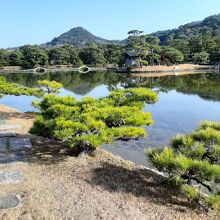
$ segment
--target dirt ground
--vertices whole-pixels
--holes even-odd
[[[159,65],[153,66],[145,66],[141,68],[135,68],[131,71],[134,72],[146,72],[144,73],[151,72],[169,72],[169,71],[173,72],[189,71],[187,72],[192,71],[190,72],[195,71],[201,69],[208,69],[208,66],[201,65],[189,64],[179,64],[181,65],[170,66],[166,66],[162,65],[158,66]]]
[[[35,117],[31,113],[27,113],[25,114],[16,110],[16,109],[11,108],[4,105],[0,104],[0,123],[3,122],[7,125],[21,125],[21,128],[16,128],[11,131],[19,134],[27,134],[34,121]]]
[[[209,214],[196,211],[190,208],[188,202],[178,197],[178,192],[162,184],[164,178],[141,166],[137,166],[131,162],[122,159],[102,150],[98,150],[94,156],[81,156],[77,158],[66,155],[65,146],[61,143],[45,138],[30,136],[34,148],[30,151],[27,162],[20,162],[5,164],[0,164],[0,170],[20,170],[24,178],[21,183],[0,186],[0,196],[19,194],[22,200],[22,205],[18,208],[0,211],[0,219],[28,219],[75,219],[79,220],[108,219],[177,219],[219,219],[220,215],[216,213],[210,212]],[[24,116],[18,118],[16,113],[16,123],[24,123],[27,119],[26,130],[32,118]],[[24,136],[25,129],[22,130]],[[2,113],[4,108],[1,108]],[[13,117],[8,120],[13,120]]]

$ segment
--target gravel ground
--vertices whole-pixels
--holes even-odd
[[[11,125],[20,125],[20,128],[10,130],[10,132],[14,132],[20,134],[27,134],[29,130],[32,125],[34,120],[34,116],[31,114],[25,114],[14,109],[6,106],[2,104],[0,104],[0,124]]]
[[[83,219],[81,220],[92,219],[219,219],[220,216],[214,213],[209,214],[196,212],[188,207],[188,203],[184,200],[178,199],[176,191],[161,184],[163,178],[142,167],[116,157],[105,151],[99,150],[94,157],[86,156],[79,158],[58,155],[58,147],[54,143],[48,140],[38,139],[34,139],[33,144],[36,148],[30,157],[28,163],[20,162],[12,164],[5,164],[0,165],[0,170],[9,169],[15,169],[20,170],[24,178],[21,183],[14,185],[3,185],[0,189],[0,196],[12,194],[19,195],[22,199],[22,207],[0,212],[0,219]],[[41,153],[39,144],[44,142],[44,148]]]
[[[5,113],[4,115],[3,112],[4,108],[6,107],[0,104],[0,125],[3,124],[6,119]]]
[[[196,211],[190,208],[187,201],[179,198],[178,192],[162,184],[163,178],[149,170],[147,170],[143,167],[122,159],[102,150],[98,150],[94,156],[83,156],[76,158],[65,155],[67,152],[65,146],[61,143],[47,139],[33,136],[29,136],[32,140],[33,149],[29,154],[27,162],[21,162],[5,164],[0,164],[0,170],[19,170],[24,179],[20,182],[15,184],[2,184],[0,188],[0,197],[11,195],[19,195],[23,203],[17,208],[4,210],[0,211],[0,219],[25,219],[34,219],[38,220],[47,219],[75,219],[79,220],[108,219],[177,219],[220,219],[220,214],[211,212],[209,214]],[[17,121],[23,124],[26,120],[32,120],[28,117],[20,115],[23,120]],[[9,117],[12,122],[13,118]],[[30,124],[30,121],[25,123]]]

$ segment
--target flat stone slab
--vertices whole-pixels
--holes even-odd
[[[25,151],[21,151],[23,152],[19,152],[3,153],[5,154],[1,153],[0,154],[0,163],[2,164],[16,162],[21,161],[25,161],[27,158],[27,152]]]
[[[6,125],[2,124],[4,125],[0,125],[0,130],[9,130],[21,128],[23,127],[20,125]]]
[[[0,132],[0,138],[5,137],[16,137],[17,136],[16,133],[10,133]]]
[[[18,196],[16,195],[8,195],[10,196],[0,197],[0,210],[4,209],[8,209],[17,207],[20,203],[21,202]]]
[[[11,150],[15,150],[28,149],[32,147],[32,145],[29,138],[12,138],[10,139],[9,140],[9,146]]]
[[[0,138],[0,151],[4,151],[2,152],[6,151],[7,147],[7,139],[5,138]]]
[[[18,170],[6,170],[4,171],[0,171],[0,184],[6,184],[15,183],[19,183],[23,178],[20,171]]]

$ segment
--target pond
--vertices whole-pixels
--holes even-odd
[[[155,123],[152,127],[146,127],[148,134],[148,138],[136,141],[130,141],[126,142],[118,141],[110,145],[104,145],[103,148],[115,154],[139,164],[150,166],[143,150],[149,146],[156,147],[161,147],[169,145],[171,138],[177,134],[182,133],[184,134],[189,133],[197,127],[202,120],[211,120],[220,121],[220,77],[210,73],[204,73],[180,76],[176,75],[146,78],[144,77],[135,77],[108,72],[94,72],[83,74],[72,72],[59,72],[55,73],[39,74],[4,74],[8,81],[31,87],[37,87],[37,81],[42,79],[55,80],[62,83],[64,87],[60,95],[72,95],[79,99],[84,96],[101,97],[106,95],[115,88],[123,88],[141,86],[151,88],[159,93],[159,101],[154,104],[146,105],[145,110],[151,112]],[[19,96],[21,97],[9,96],[5,96],[0,101],[2,103],[22,111],[33,111],[34,109],[30,104],[36,97]]]

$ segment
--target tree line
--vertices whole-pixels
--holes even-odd
[[[142,31],[134,30],[128,32],[129,36],[126,40],[124,44],[103,44],[99,45],[94,43],[89,44],[83,48],[77,48],[70,45],[65,45],[52,48],[45,48],[35,45],[26,45],[11,51],[4,49],[0,49],[0,67],[9,66],[20,66],[25,69],[33,68],[38,66],[57,65],[76,65],[78,66],[83,64],[102,65],[113,64],[120,67],[124,62],[124,54],[128,51],[137,51],[140,57],[140,61],[145,65],[156,65],[161,64],[168,65],[177,64],[183,62],[189,62],[197,64],[213,64],[220,60],[220,36],[202,35],[196,36],[189,39],[179,39],[169,40],[166,45],[161,45],[159,38],[154,36],[144,35]]]

